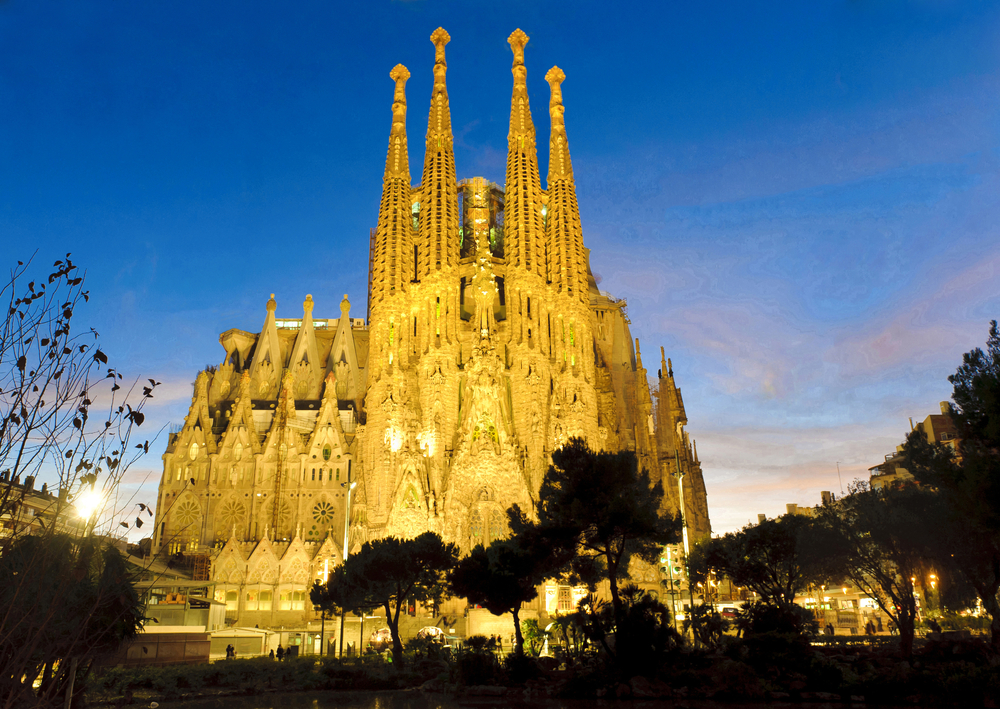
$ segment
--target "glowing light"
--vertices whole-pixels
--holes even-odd
[[[84,519],[90,519],[100,508],[104,502],[104,498],[101,493],[93,488],[89,488],[78,495],[75,504],[79,516]]]

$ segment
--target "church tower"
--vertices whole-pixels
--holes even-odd
[[[590,268],[569,148],[561,68],[549,69],[549,171],[543,189],[528,88],[527,35],[518,28],[507,38],[513,57],[505,185],[477,177],[457,180],[444,49],[451,37],[440,27],[429,36],[434,49],[433,81],[420,184],[413,185],[408,162],[406,66],[394,66],[389,138],[376,226],[370,235],[369,320],[351,317],[351,303],[344,295],[336,318],[313,315],[324,298],[304,297],[301,313],[280,313],[274,296],[267,300],[260,332],[231,329],[219,336],[224,358],[196,376],[189,415],[169,438],[160,486],[153,547],[189,563],[197,580],[212,580],[217,597],[242,625],[288,626],[310,616],[307,588],[364,541],[388,535],[410,537],[431,529],[465,550],[508,536],[505,512],[513,503],[530,512],[554,451],[575,436],[597,450],[631,450],[664,490],[664,513],[684,513],[690,539],[710,534],[705,486],[680,391],[662,347],[658,377],[651,378],[643,364],[639,341],[632,337],[626,302],[600,290]]]
[[[513,55],[506,181],[502,188],[479,177],[456,181],[445,55],[449,34],[440,27],[430,37],[436,53],[421,184],[410,188],[408,206],[402,197],[404,172],[387,169],[372,261],[370,344],[364,433],[359,464],[362,482],[357,519],[365,537],[392,534],[410,536],[431,528],[466,549],[506,535],[504,511],[514,502],[530,510],[554,451],[572,437],[582,437],[593,449],[632,449],[659,480],[676,468],[686,441],[669,406],[659,406],[657,416],[637,341],[630,336],[624,302],[599,291],[589,268],[568,142],[562,86],[566,74],[556,66],[548,71],[550,128],[548,184],[542,188],[524,55],[529,36],[517,29],[507,38]],[[406,141],[399,105],[405,107],[398,67],[390,150]],[[393,281],[393,259],[407,263],[413,276]],[[409,230],[393,210],[410,209]],[[412,243],[406,255],[382,244]],[[668,504],[676,507],[673,482],[666,482]],[[671,431],[657,434],[660,419]]]

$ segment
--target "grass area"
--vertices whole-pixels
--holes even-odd
[[[341,690],[389,690],[415,686],[449,671],[441,662],[423,661],[411,662],[403,671],[395,671],[379,657],[345,660],[312,656],[279,662],[265,658],[241,659],[202,664],[160,667],[110,668],[89,680],[88,699],[92,702],[112,704],[138,698],[171,700],[200,695],[248,695],[276,691]]]
[[[112,668],[89,680],[87,699],[93,704],[116,706],[223,696],[233,697],[333,690],[345,701],[355,692],[382,692],[418,687],[431,680],[434,690],[461,694],[465,688],[481,685],[507,687],[507,696],[528,698],[561,697],[578,699],[609,698],[710,699],[718,701],[854,701],[860,696],[869,704],[918,704],[924,706],[990,706],[1000,694],[1000,657],[981,639],[925,643],[908,661],[887,638],[841,638],[811,645],[809,637],[764,632],[745,639],[725,638],[713,651],[697,650],[684,643],[647,655],[642,667],[621,667],[603,654],[588,652],[560,669],[555,658],[499,658],[491,652],[464,649],[449,659],[409,655],[405,667],[395,667],[378,656],[348,659],[305,657],[278,662],[265,658],[223,661],[207,664],[151,668]]]

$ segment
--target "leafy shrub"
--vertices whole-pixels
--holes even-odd
[[[742,662],[726,659],[714,667],[712,673],[712,685],[716,692],[715,696],[726,699],[751,700],[763,698],[765,693],[763,682],[750,666]]]
[[[486,647],[490,639],[483,635],[474,635],[466,638],[464,642],[465,646],[476,652],[483,651]]]
[[[764,633],[775,633],[783,635],[812,636],[818,632],[818,624],[811,612],[797,605],[781,606],[758,601],[743,606],[737,613],[735,624],[743,637]]]
[[[528,655],[519,655],[512,653],[504,658],[502,665],[507,677],[508,683],[512,685],[522,685],[529,680],[535,679],[540,676],[541,672],[536,660]]]
[[[502,684],[505,678],[499,676],[501,669],[498,659],[492,652],[481,650],[467,650],[460,653],[456,659],[457,679],[460,684],[465,686]]]

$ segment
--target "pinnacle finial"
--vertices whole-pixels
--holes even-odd
[[[268,311],[272,312],[276,310],[276,306],[275,295],[270,293],[270,298],[267,303],[266,307]]]
[[[514,55],[514,66],[524,65],[524,48],[530,39],[521,29],[517,29],[509,36],[508,41]]]
[[[405,89],[405,83],[410,77],[410,73],[406,67],[401,64],[397,64],[390,72],[389,76],[395,83],[394,100],[394,104],[398,104],[402,107],[406,106]]]
[[[307,314],[311,314],[314,306],[314,302],[311,294],[307,294],[305,301],[303,303],[304,312]]]
[[[430,39],[434,45],[436,50],[435,61],[436,64],[446,64],[445,57],[445,46],[450,40],[450,36],[447,31],[440,27],[431,34]]]
[[[566,76],[564,72],[558,66],[554,66],[545,74],[545,80],[549,83],[553,93],[553,101],[558,95],[558,103],[562,103],[560,84],[565,80]]]
[[[404,83],[410,76],[410,73],[406,67],[401,64],[397,64],[390,72],[390,78],[398,83],[401,79]]]

